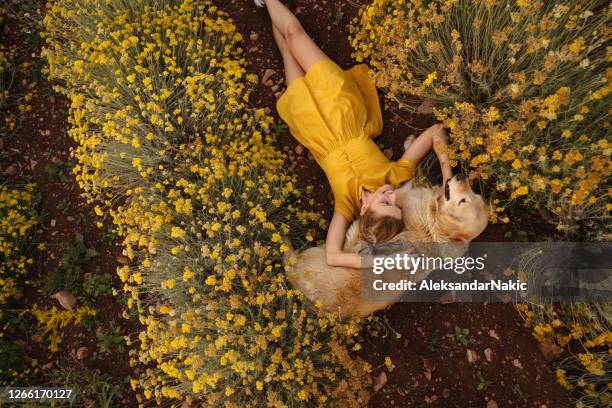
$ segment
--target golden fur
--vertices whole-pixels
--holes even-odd
[[[456,175],[448,183],[448,200],[443,187],[415,187],[412,182],[406,184],[396,191],[398,204],[402,209],[403,219],[406,229],[391,241],[411,243],[417,250],[431,256],[460,256],[467,248],[468,243],[477,236],[486,228],[488,216],[483,199],[472,191],[466,179]],[[379,302],[361,300],[361,272],[357,269],[327,266],[324,247],[314,247],[297,254],[291,249],[284,258],[289,280],[294,287],[299,290],[312,302],[321,302],[323,310],[337,312],[340,318],[355,317],[364,317],[393,303],[399,299],[401,292],[394,298]],[[344,251],[359,252],[362,245],[358,240],[358,219],[347,230]],[[419,243],[441,243],[444,242],[457,242],[464,243],[454,249],[452,254],[446,253],[431,254],[431,245],[419,247]],[[411,277],[417,282],[425,278],[431,271],[422,270]],[[393,276],[404,272],[394,270],[385,272],[385,279],[393,282]],[[374,276],[372,273],[363,276]]]

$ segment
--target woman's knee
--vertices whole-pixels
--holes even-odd
[[[289,21],[285,27],[285,31],[284,35],[287,41],[291,42],[294,38],[298,37],[305,34],[304,28],[303,27],[300,22],[296,20],[296,21]]]

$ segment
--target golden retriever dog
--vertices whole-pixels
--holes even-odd
[[[466,177],[462,175],[455,175],[442,186],[432,187],[416,187],[410,181],[396,190],[398,205],[401,207],[405,230],[392,240],[398,243],[410,243],[416,250],[429,256],[461,256],[467,249],[469,242],[483,232],[488,222],[488,214],[484,201],[480,195],[474,193]],[[361,300],[362,276],[376,277],[372,274],[364,274],[357,269],[327,266],[324,246],[309,248],[297,254],[292,248],[285,256],[285,263],[289,282],[313,303],[319,303],[325,311],[337,313],[340,318],[358,318],[367,316],[397,301],[404,292],[397,291],[397,296],[381,301]],[[345,241],[344,251],[359,252],[363,245],[358,238],[358,219],[348,229]],[[444,243],[455,242],[460,245],[440,246],[442,253],[431,254],[432,246],[418,243]],[[405,276],[405,272],[391,270],[385,272],[385,281],[393,281],[393,277]],[[410,278],[416,282],[425,278],[432,270],[420,270]]]

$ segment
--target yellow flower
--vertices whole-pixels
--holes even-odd
[[[387,356],[386,358],[385,356],[385,365],[390,368],[391,368],[392,364],[391,358]]]
[[[434,80],[437,76],[437,72],[435,71],[434,71],[430,73],[424,81],[422,85],[427,86],[431,85]]]

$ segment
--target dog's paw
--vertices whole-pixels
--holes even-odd
[[[405,152],[410,146],[416,139],[417,138],[413,135],[409,135],[405,140],[403,145],[404,149]]]

